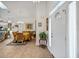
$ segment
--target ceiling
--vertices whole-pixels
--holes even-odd
[[[35,12],[35,4],[32,3],[34,2],[31,2],[27,1],[29,2],[21,1],[5,1],[7,2],[3,2],[8,8],[10,12],[14,13],[15,16],[20,17],[26,17],[30,16],[30,17],[34,16]]]
[[[7,6],[9,12],[8,13],[9,13],[9,16],[7,15],[8,17],[10,17],[10,19],[30,19],[31,18],[33,19],[34,17],[36,17],[37,14],[36,13],[37,13],[37,8],[38,8],[38,11],[41,11],[39,13],[42,15],[43,11],[45,14],[44,15],[47,13],[48,10],[50,11],[53,8],[60,2],[54,1],[55,2],[51,1],[49,2],[50,1],[32,2],[32,1],[3,1],[3,3],[4,5]],[[53,7],[51,8],[51,6]],[[49,9],[50,9],[50,10]]]

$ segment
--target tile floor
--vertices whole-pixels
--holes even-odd
[[[13,45],[6,45],[13,40],[10,39],[7,39],[2,42],[0,42],[0,58],[52,58],[53,57],[51,53],[49,52],[47,48],[45,48],[45,49],[35,45],[35,40],[27,42],[27,44],[25,45],[15,45],[17,46]]]

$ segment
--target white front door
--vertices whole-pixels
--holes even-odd
[[[66,49],[66,39],[65,35],[66,37],[65,32],[65,19],[66,21],[65,16],[62,12],[62,10],[59,14],[58,12],[58,15],[51,18],[51,32],[53,33],[50,35],[54,37],[51,37],[53,48],[53,55],[58,58],[59,56],[59,58],[62,57],[66,57],[65,53],[66,55],[65,51],[66,53],[65,47]]]

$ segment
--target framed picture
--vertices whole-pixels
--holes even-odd
[[[26,24],[26,28],[32,30],[33,28],[33,24]]]

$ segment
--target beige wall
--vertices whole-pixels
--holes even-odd
[[[36,45],[39,45],[39,41],[40,37],[39,39],[39,33],[45,31],[46,31],[46,20],[47,16],[46,12],[47,14],[46,10],[47,11],[46,7],[47,7],[45,2],[40,2],[42,3],[37,4],[36,9]],[[38,25],[40,22],[42,26],[40,28]]]

